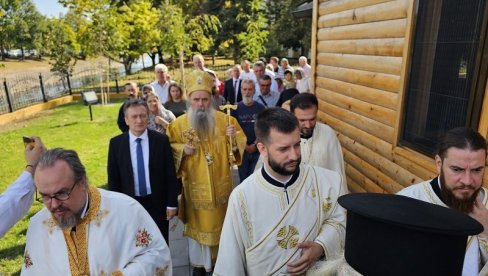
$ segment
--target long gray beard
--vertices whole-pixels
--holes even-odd
[[[215,122],[214,111],[212,107],[207,110],[199,109],[196,110],[191,107],[188,110],[188,116],[190,125],[198,134],[199,138],[204,139],[210,138],[213,136],[215,129]]]
[[[251,96],[252,97],[247,96],[243,96],[242,98],[242,102],[246,105],[248,105],[252,103],[253,101],[253,97]]]

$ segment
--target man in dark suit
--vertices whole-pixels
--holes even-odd
[[[149,112],[146,102],[134,99],[125,103],[124,108],[125,120],[130,130],[110,139],[107,168],[108,172],[108,185],[110,190],[123,193],[136,199],[147,210],[158,226],[168,244],[168,221],[177,213],[177,182],[173,156],[169,141],[166,135],[147,129]],[[133,222],[137,223],[136,217]]]
[[[234,65],[231,72],[232,78],[229,79],[225,81],[223,97],[224,97],[226,101],[232,104],[235,104],[241,101],[242,101],[241,86],[241,80],[239,79],[240,75],[241,69],[240,65],[236,64],[237,65]]]

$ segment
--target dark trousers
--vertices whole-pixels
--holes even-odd
[[[138,201],[146,210],[150,215],[157,225],[166,242],[169,247],[169,236],[168,231],[169,227],[169,223],[166,219],[166,209],[163,205],[163,209],[160,204],[154,204],[154,200],[152,195],[146,195],[148,196],[141,197],[135,196],[134,199]],[[138,218],[133,218],[136,219]]]
[[[241,164],[238,168],[240,180],[241,183],[250,175],[254,172],[255,167],[260,155],[259,151],[257,151],[251,154],[245,151],[243,155]]]

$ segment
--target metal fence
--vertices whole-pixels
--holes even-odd
[[[0,88],[0,115],[11,112],[36,104],[44,102],[67,95],[89,91],[101,92],[102,87],[105,91],[116,92],[123,92],[123,85],[128,81],[133,81],[141,85],[154,81],[154,74],[152,70],[147,71],[142,68],[136,74],[130,75],[126,75],[122,67],[113,67],[109,69],[105,66],[101,66],[85,67],[78,70],[71,75],[67,75],[53,72],[31,75],[33,74],[21,74],[11,77],[3,79]],[[226,77],[223,73],[232,66],[228,65],[208,66],[208,68],[220,73],[219,76],[223,81]],[[169,66],[169,73],[175,80],[179,81],[179,66]],[[188,69],[193,67],[190,65],[184,65]]]

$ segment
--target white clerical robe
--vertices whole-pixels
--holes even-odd
[[[275,186],[266,181],[261,171],[255,172],[236,188],[231,194],[220,241],[219,253],[214,271],[215,275],[280,275],[287,272],[287,263],[298,259],[302,251],[295,246],[299,243],[305,241],[315,241],[323,247],[326,257],[338,256],[343,249],[345,232],[345,211],[337,202],[337,197],[343,194],[341,187],[341,177],[338,173],[321,168],[301,164],[298,179],[286,189]]]
[[[63,231],[47,209],[43,209],[32,218],[27,233],[26,244],[21,275],[80,275],[87,273],[94,275],[172,275],[172,265],[169,249],[157,226],[150,216],[140,204],[133,199],[123,194],[103,190],[91,187],[89,207],[86,214],[76,227],[76,231],[67,230]]]
[[[340,143],[336,135],[336,133],[332,128],[325,124],[317,122],[313,134],[311,138],[307,139],[301,138],[301,155],[302,163],[316,166],[335,171],[341,174],[342,178],[342,188],[345,194],[348,192],[347,184],[344,166],[343,155]],[[261,155],[254,170],[256,171],[262,168],[263,162],[262,156]]]
[[[468,240],[464,262],[462,276],[476,276],[484,265],[487,263],[488,257],[488,239],[477,236],[470,236]],[[424,182],[410,186],[398,192],[397,194],[413,198],[434,204],[448,208],[449,208],[435,193],[430,183],[433,180],[429,180]],[[483,204],[488,207],[488,193],[486,188],[482,187],[480,194],[482,197]]]

